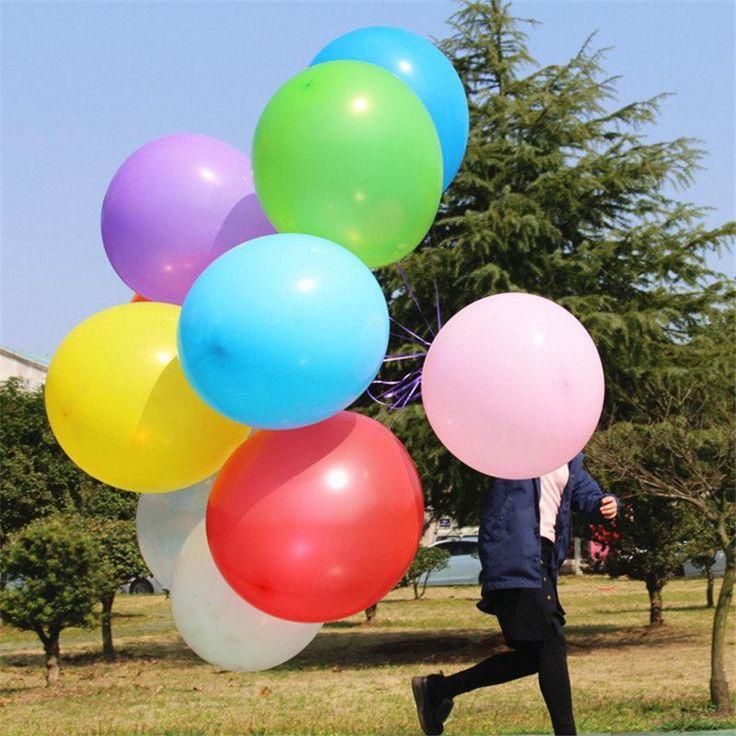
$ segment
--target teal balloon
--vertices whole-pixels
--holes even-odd
[[[389,319],[385,298],[374,276],[358,257],[333,242],[306,234],[277,234],[254,239],[221,255],[199,277],[184,300],[179,325],[179,356],[185,376],[202,399],[225,416],[255,428],[288,429],[320,422],[348,406],[366,390],[382,364],[388,343]]]
[[[467,97],[461,80],[449,59],[432,43],[424,37],[399,28],[378,26],[361,28],[345,34],[335,39],[322,49],[312,61],[312,65],[328,62],[349,60],[369,63],[384,68],[405,82],[423,102],[433,121],[441,144],[443,163],[443,189],[447,188],[454,178],[462,162],[468,142],[469,126],[469,113]]]

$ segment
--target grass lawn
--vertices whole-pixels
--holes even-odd
[[[195,658],[174,630],[167,600],[161,596],[120,596],[116,603],[115,634],[121,656],[111,665],[100,660],[99,630],[68,630],[62,636],[62,680],[54,691],[44,687],[42,654],[35,636],[0,626],[0,721],[5,736],[163,734],[182,736],[233,734],[419,734],[409,687],[410,676],[442,669],[449,673],[504,647],[495,620],[475,610],[476,587],[429,589],[425,600],[413,601],[409,590],[395,591],[379,605],[377,623],[365,626],[362,615],[328,625],[299,657],[272,671],[249,674],[222,672]],[[704,607],[704,582],[678,580],[664,590],[666,626],[649,630],[647,600],[643,583],[592,577],[562,579],[560,594],[568,613],[571,672],[579,731],[584,732],[719,729],[736,727],[736,719],[718,718],[708,707],[709,637],[712,613]],[[446,734],[543,733],[551,729],[534,677],[474,693],[459,698]],[[736,684],[733,627],[729,636],[731,681]]]

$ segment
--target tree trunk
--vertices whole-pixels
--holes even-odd
[[[714,576],[711,564],[706,564],[704,567],[706,575],[707,584],[706,593],[706,602],[707,608],[714,608]]]
[[[656,576],[648,576],[645,581],[650,601],[650,626],[655,626],[662,625],[664,622],[662,611],[662,597],[661,592],[665,582],[660,578]]]
[[[102,605],[101,624],[103,657],[110,661],[115,660],[115,652],[112,634],[112,611],[115,594],[114,590],[101,598]]]
[[[419,596],[421,598],[423,597],[426,592],[427,585],[428,583],[429,575],[424,576],[424,580],[421,592]]]
[[[366,619],[366,623],[373,623],[375,620],[377,612],[377,603],[364,610],[365,611]]]
[[[52,687],[58,682],[60,674],[59,659],[59,635],[52,633],[46,640],[44,644],[46,671],[46,682],[48,687]]]
[[[726,556],[726,567],[714,615],[711,648],[711,664],[710,693],[711,701],[721,713],[731,713],[733,709],[730,697],[728,681],[726,675],[724,663],[726,646],[727,618],[733,595],[734,580],[736,576],[736,556],[732,548],[727,545],[724,549]]]
[[[414,595],[414,599],[417,600],[420,598],[418,582],[416,580],[412,582],[412,586]]]

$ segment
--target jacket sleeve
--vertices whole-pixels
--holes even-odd
[[[619,509],[621,508],[620,500],[613,494],[603,492],[598,484],[586,470],[583,463],[584,455],[581,453],[573,459],[570,465],[572,480],[571,498],[573,509],[583,514],[591,522],[600,521],[604,518],[600,515],[600,502],[606,496],[615,496]]]

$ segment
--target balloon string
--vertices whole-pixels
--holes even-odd
[[[434,282],[435,302],[436,309],[437,331],[439,332],[442,327],[442,322],[440,304],[438,286],[436,279]]]
[[[372,399],[384,404],[391,406],[408,403],[408,399],[417,391],[421,380],[421,370],[415,370],[396,381],[373,381],[384,389],[376,394],[369,389],[368,392]],[[389,405],[381,400],[390,398],[394,399]]]
[[[430,342],[422,338],[416,333],[405,326],[398,322],[392,317],[390,317],[391,322],[420,344],[429,348]],[[393,335],[400,339],[405,339],[405,336],[403,337],[399,335]]]
[[[390,386],[385,392],[385,395],[394,395],[418,376],[416,375],[421,373],[421,370],[416,370],[407,374],[398,381],[385,381],[379,382],[383,385]]]
[[[409,294],[425,324],[429,330],[429,331],[433,338],[435,335],[435,331],[425,316],[414,291],[403,269],[397,263],[396,269],[406,287]]]
[[[421,382],[421,371],[418,371],[417,374],[408,385],[409,390],[405,392],[404,397],[400,399],[397,408],[403,408],[409,404],[414,396],[416,395],[417,399],[421,396],[420,388]]]
[[[402,354],[388,355],[384,358],[383,362],[393,362],[415,358],[421,357],[426,355],[426,352],[415,352],[417,353],[406,354]]]
[[[391,322],[400,332],[392,331],[391,335],[397,339],[405,342],[409,337],[411,342],[423,350],[402,354],[389,354],[384,359],[384,363],[393,363],[411,360],[422,360],[420,366],[396,380],[375,379],[367,391],[368,396],[375,402],[388,408],[389,412],[399,410],[421,399],[421,386],[423,363],[431,343],[409,328],[391,317]],[[405,285],[408,293],[432,336],[436,336],[435,329],[429,324],[405,273],[398,265],[397,270]],[[436,330],[438,333],[442,326],[442,320],[438,286],[435,279],[434,288],[436,319]]]

